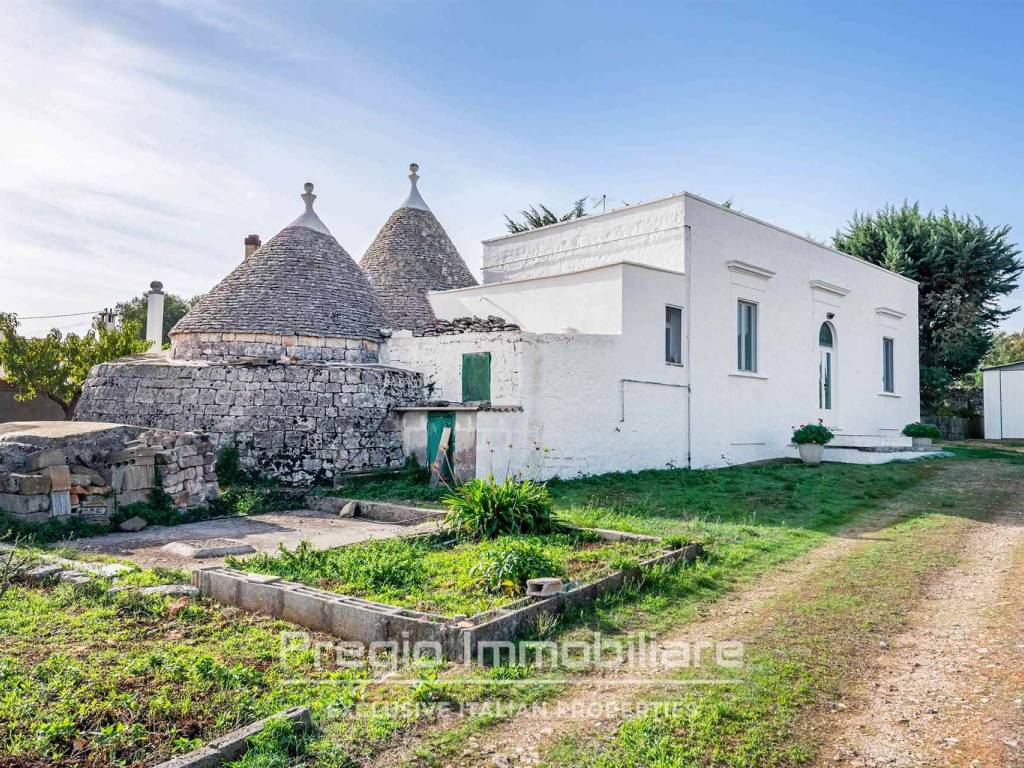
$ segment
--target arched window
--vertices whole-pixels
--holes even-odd
[[[819,332],[819,346],[831,348],[834,346],[834,339],[833,330],[831,324],[826,322],[821,325]]]
[[[835,336],[833,326],[828,322],[824,322],[819,329],[819,409],[825,411],[832,410],[834,397],[835,367]]]

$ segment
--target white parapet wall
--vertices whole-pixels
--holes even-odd
[[[518,235],[512,235],[484,241],[483,254],[483,283],[490,284],[515,279],[563,274],[626,261],[631,261],[678,272],[684,272],[684,217],[683,194],[669,197],[619,209],[606,214],[549,226]]]

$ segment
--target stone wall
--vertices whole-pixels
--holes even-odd
[[[147,501],[157,484],[169,494],[175,507],[182,510],[215,499],[219,493],[211,444],[204,435],[163,430],[149,430],[118,424],[83,422],[10,422],[0,429],[0,510],[26,522],[39,523],[54,518],[82,517],[95,521],[107,521],[117,506]]]
[[[255,333],[203,333],[173,333],[170,356],[174,359],[223,361],[240,358],[265,358],[269,360],[290,359],[301,361],[314,361],[359,363],[374,363],[378,361],[379,342],[366,339],[360,339]]]
[[[144,356],[95,366],[86,382],[76,419],[116,421],[150,427],[205,432],[218,448],[235,440],[246,468],[296,485],[333,479],[335,474],[401,466],[404,460],[400,421],[391,409],[419,402],[423,382],[420,373],[377,365],[351,365],[339,363],[300,363],[250,364],[204,361],[178,361],[156,356]]]

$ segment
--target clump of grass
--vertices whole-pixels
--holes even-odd
[[[528,480],[517,480],[510,477],[499,483],[491,475],[485,479],[474,479],[456,488],[442,501],[447,510],[445,526],[454,533],[476,539],[494,538],[501,535],[551,533],[561,528],[554,515],[552,500],[545,485]]]
[[[424,577],[423,558],[428,549],[425,539],[399,537],[362,543],[334,549],[319,550],[308,541],[302,541],[293,552],[280,545],[277,554],[265,553],[242,559],[231,557],[227,558],[228,565],[250,571],[275,575],[294,581],[319,584],[344,583],[356,591],[368,593],[386,593],[414,588]]]

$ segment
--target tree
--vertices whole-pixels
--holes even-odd
[[[166,345],[170,343],[169,333],[171,328],[188,312],[202,296],[197,296],[190,299],[186,299],[178,295],[167,293],[164,299],[164,314],[162,334],[162,344]],[[139,328],[139,338],[145,341],[148,300],[145,294],[125,302],[121,302],[116,305],[115,311],[121,318],[122,324],[135,323]]]
[[[520,233],[565,221],[586,217],[585,205],[586,197],[575,201],[571,209],[560,217],[556,216],[550,209],[542,204],[538,206],[540,210],[531,205],[529,209],[520,211],[523,221],[519,222],[515,221],[506,215],[506,226],[508,231],[513,234]]]
[[[855,213],[845,230],[838,231],[832,239],[836,248],[919,281],[919,331],[922,404],[927,411],[939,406],[953,381],[974,370],[989,348],[997,325],[1017,309],[1001,310],[997,300],[1013,291],[1024,268],[1017,246],[1009,240],[1009,226],[988,226],[978,217],[957,215],[946,209],[939,214],[921,212],[918,204],[903,203],[902,207],[889,206],[873,214]]]
[[[15,314],[0,313],[0,366],[6,379],[14,385],[16,399],[29,400],[37,396],[46,396],[62,407],[66,419],[71,419],[81,394],[83,384],[91,366],[124,356],[144,352],[149,345],[139,338],[139,329],[136,323],[129,323],[119,328],[91,330],[83,336],[72,334],[63,335],[58,329],[52,329],[45,337],[31,338],[18,334],[19,323]]]
[[[991,346],[981,362],[981,367],[987,367],[1003,365],[1024,361],[1024,330],[1015,332],[996,332],[993,336]]]

